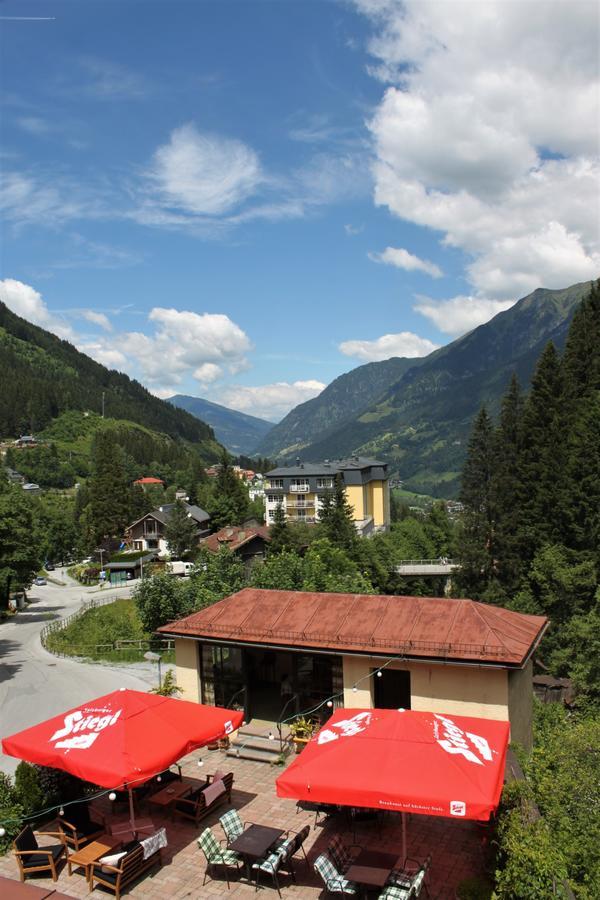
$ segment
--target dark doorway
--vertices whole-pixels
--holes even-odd
[[[380,676],[374,676],[375,689],[374,694],[375,707],[382,709],[411,709],[410,671],[383,669]]]

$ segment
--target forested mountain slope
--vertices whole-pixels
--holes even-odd
[[[105,414],[115,419],[131,421],[156,431],[197,443],[214,442],[214,433],[210,427],[193,416],[154,396],[138,382],[119,372],[108,369],[77,350],[73,345],[15,315],[0,301],[0,436],[9,437],[30,432],[39,432],[66,410],[80,410],[101,412],[103,392],[105,396]]]

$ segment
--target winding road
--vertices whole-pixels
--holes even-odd
[[[85,663],[53,656],[42,647],[40,640],[41,628],[50,621],[70,615],[80,607],[83,602],[99,595],[97,586],[86,588],[71,579],[63,569],[57,569],[53,576],[64,584],[49,583],[43,586],[33,586],[28,593],[29,607],[0,624],[0,737],[7,736],[69,709],[85,701],[123,687],[145,691],[156,682],[156,670],[150,662],[125,666]],[[19,760],[0,753],[0,770],[10,774],[14,773]],[[103,589],[102,595],[129,596],[131,586],[123,588]]]

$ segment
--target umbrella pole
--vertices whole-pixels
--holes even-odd
[[[130,819],[131,831],[135,834],[135,818],[133,797],[132,788],[128,786],[129,797]]]
[[[406,828],[406,813],[402,811],[402,845],[403,859],[405,864],[407,856],[407,851]]]

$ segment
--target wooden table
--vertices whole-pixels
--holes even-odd
[[[345,878],[360,885],[370,888],[383,888],[388,880],[391,872],[401,864],[401,858],[396,854],[370,850],[362,850],[345,873]]]
[[[184,779],[181,781],[173,781],[157,792],[147,798],[149,803],[161,807],[167,807],[175,801],[191,791],[196,784],[188,779]],[[203,785],[196,785],[202,787]]]
[[[121,846],[122,842],[121,838],[104,834],[84,847],[69,855],[67,860],[69,876],[72,874],[72,865],[79,866],[85,868],[86,878],[89,884],[91,876],[92,868],[92,864],[111,851]]]

